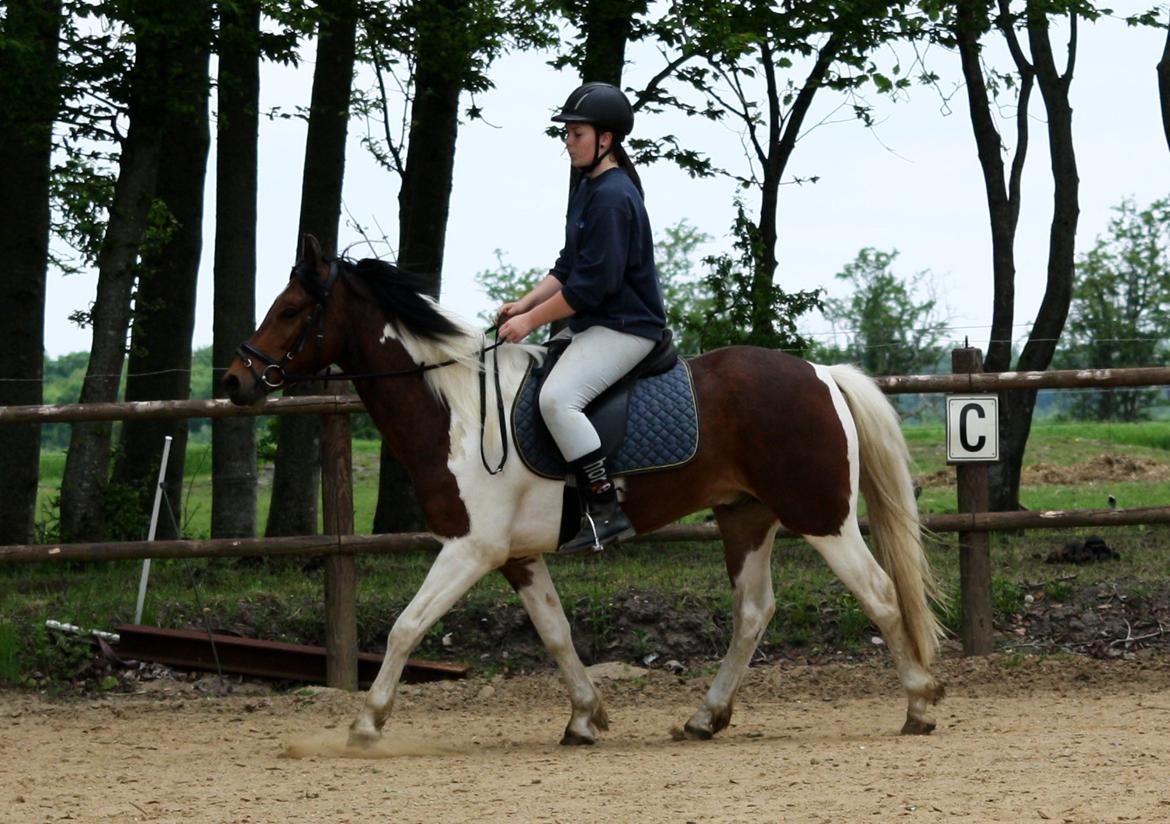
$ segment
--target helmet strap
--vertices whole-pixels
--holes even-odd
[[[595,136],[595,155],[593,160],[588,166],[583,168],[582,172],[586,175],[590,175],[604,159],[612,153],[617,143],[616,139],[611,141],[610,145],[604,151],[600,151],[600,138],[601,130],[594,124],[590,124],[593,125]]]

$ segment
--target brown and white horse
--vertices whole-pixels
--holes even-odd
[[[896,413],[871,379],[852,367],[815,365],[773,350],[731,346],[690,360],[700,421],[699,453],[687,466],[628,477],[621,483],[625,509],[639,533],[649,532],[698,510],[713,509],[723,538],[725,563],[735,593],[731,645],[701,705],[684,726],[690,738],[708,738],[728,725],[736,692],[774,609],[769,555],[780,524],[801,535],[819,552],[879,628],[892,654],[909,703],[903,733],[929,733],[935,726],[930,709],[943,690],[930,671],[941,631],[930,605],[936,589],[922,547],[907,453]],[[443,544],[422,585],[390,630],[385,659],[349,734],[353,744],[376,740],[389,717],[406,658],[430,628],[484,575],[498,569],[510,582],[566,681],[572,709],[562,744],[592,743],[608,723],[600,696],[575,652],[566,618],[542,555],[556,547],[563,485],[534,475],[518,460],[509,460],[499,474],[490,475],[479,450],[502,454],[496,426],[481,426],[479,385],[484,336],[421,293],[422,282],[382,261],[325,261],[315,241],[306,237],[304,255],[281,293],[223,378],[231,398],[237,404],[257,404],[292,371],[306,375],[334,363],[356,376],[354,385],[377,426],[413,480],[429,529]],[[540,356],[533,347],[507,345],[495,352],[506,414],[530,358]],[[879,564],[864,543],[857,520],[858,490],[865,496]],[[489,380],[488,409],[496,407]]]

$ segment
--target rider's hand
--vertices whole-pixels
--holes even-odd
[[[511,317],[521,313],[520,301],[503,304],[497,312],[496,321],[497,326],[501,326]]]
[[[497,329],[497,338],[513,343],[521,342],[536,328],[532,321],[529,313],[522,313],[507,318]]]

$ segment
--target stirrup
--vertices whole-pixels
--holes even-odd
[[[581,527],[578,534],[558,547],[557,552],[563,554],[571,554],[589,549],[595,552],[601,552],[606,545],[633,537],[636,533],[628,518],[619,506],[614,503],[609,518],[599,522],[593,517],[594,513],[590,511],[591,507],[586,506],[582,519]]]

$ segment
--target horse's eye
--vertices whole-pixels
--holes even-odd
[[[284,309],[280,314],[281,319],[291,319],[296,317],[299,313],[299,309],[293,307]]]

